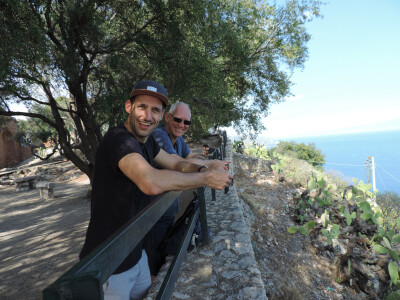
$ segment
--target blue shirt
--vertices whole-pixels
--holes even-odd
[[[165,151],[170,154],[175,154],[183,158],[185,158],[190,154],[190,150],[186,143],[182,137],[178,137],[174,145],[173,145],[171,140],[164,126],[160,125],[154,130],[152,134],[159,146],[161,148]]]
[[[154,131],[152,135],[160,148],[161,148],[165,151],[170,154],[175,154],[185,159],[190,153],[190,149],[182,137],[179,137],[173,145],[168,133],[163,125],[159,125]],[[174,217],[179,210],[179,196],[172,205],[168,209],[162,217]]]

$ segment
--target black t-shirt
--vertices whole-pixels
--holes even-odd
[[[160,149],[152,136],[149,136],[145,144],[139,143],[134,136],[126,129],[124,125],[120,125],[109,130],[105,136],[97,151],[93,176],[93,181],[91,199],[91,216],[86,236],[86,240],[80,255],[81,259],[91,252],[102,242],[131,219],[150,202],[153,198],[143,193],[134,182],[124,175],[118,166],[118,162],[126,155],[134,152],[141,154],[150,165],[154,165],[153,161],[155,156],[159,153]],[[139,243],[130,254],[117,269],[114,273],[121,273],[131,268],[138,262],[141,257],[142,243]]]

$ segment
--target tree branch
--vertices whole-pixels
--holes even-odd
[[[25,112],[15,111],[6,111],[0,110],[0,115],[9,116],[22,116],[40,119],[44,122],[55,128],[56,128],[57,124],[51,120],[44,116],[36,113]]]

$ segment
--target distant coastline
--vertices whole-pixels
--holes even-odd
[[[313,143],[325,154],[326,164],[323,166],[328,173],[330,171],[340,175],[344,180],[349,181],[353,177],[368,183],[368,170],[366,167],[366,161],[369,156],[373,156],[376,164],[375,173],[376,186],[379,192],[392,191],[396,192],[400,194],[400,167],[400,129],[393,129],[391,130],[378,130],[370,132],[364,132],[337,134],[280,139],[263,137],[258,137],[256,141],[259,144],[264,144],[268,150],[276,145],[281,141],[293,141],[306,144]],[[245,143],[250,143],[250,141],[245,141]]]

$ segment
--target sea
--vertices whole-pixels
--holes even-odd
[[[352,182],[353,177],[366,183],[373,183],[373,174],[369,157],[373,157],[375,165],[375,185],[380,194],[389,191],[398,193],[400,196],[400,130],[394,130],[392,131],[381,131],[343,134],[295,138],[289,139],[280,139],[283,141],[294,141],[298,143],[313,144],[325,154],[325,159],[326,163],[324,166],[325,171],[340,177],[345,181]],[[258,137],[257,142],[263,144],[268,148],[275,146],[279,140],[274,140],[262,137]]]

